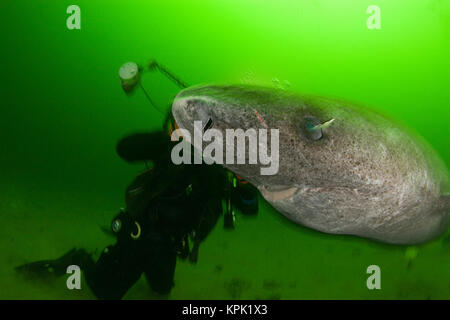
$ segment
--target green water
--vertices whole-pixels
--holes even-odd
[[[74,246],[100,250],[112,242],[98,227],[106,225],[124,203],[124,188],[143,167],[125,163],[115,155],[115,142],[126,134],[160,128],[163,117],[150,107],[141,90],[128,98],[120,88],[118,69],[126,60],[144,64],[152,57],[169,67],[188,83],[252,83],[268,85],[289,84],[289,90],[340,98],[369,105],[419,132],[437,151],[448,166],[450,162],[450,93],[449,45],[450,33],[450,0],[225,0],[69,1],[1,0],[0,5],[1,60],[0,173],[0,298],[94,299],[83,281],[81,291],[68,291],[64,279],[44,283],[28,282],[16,275],[12,267],[26,262],[59,256]],[[238,217],[236,231],[224,231],[221,220],[201,247],[197,266],[179,261],[175,275],[175,286],[169,298],[345,299],[450,299],[450,255],[449,232],[434,241],[415,248],[417,255],[412,260],[405,247],[380,244],[355,237],[329,235],[294,225],[283,218],[261,198],[258,218]],[[167,106],[178,89],[159,74],[143,77],[143,84],[161,106]],[[68,30],[66,9],[71,3],[81,7],[81,30]],[[371,263],[381,267],[381,290],[368,290],[366,269]],[[366,8],[374,3],[381,8],[381,30],[368,30]],[[126,295],[125,299],[149,299],[154,297],[142,278]]]

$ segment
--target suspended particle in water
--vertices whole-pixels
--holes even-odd
[[[272,83],[276,88],[284,90],[288,90],[291,86],[291,83],[287,80],[280,81],[277,77],[273,77],[275,78],[272,78]]]
[[[243,77],[240,80],[241,83],[246,84],[251,84],[255,82],[255,76],[253,71],[251,70],[249,70],[245,72]]]
[[[418,254],[418,250],[416,246],[409,246],[405,251],[405,257],[408,263],[407,265],[408,269],[410,269],[414,260],[417,256]]]

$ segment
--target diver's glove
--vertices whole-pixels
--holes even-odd
[[[91,263],[92,259],[90,255],[83,249],[78,249],[74,248],[59,258],[52,260],[43,260],[29,263],[19,266],[15,267],[15,271],[19,273],[25,277],[29,279],[36,279],[47,280],[61,276],[67,273],[67,267],[71,265],[77,265],[83,269],[87,264]]]

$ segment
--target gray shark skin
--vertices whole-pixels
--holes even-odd
[[[211,128],[220,130],[225,138],[225,129],[279,129],[279,171],[276,175],[266,176],[260,174],[260,164],[222,164],[228,169],[243,177],[258,188],[265,199],[280,212],[295,223],[328,233],[354,235],[394,244],[413,244],[425,242],[436,237],[447,230],[450,207],[449,196],[442,193],[448,192],[448,170],[435,153],[422,139],[373,111],[344,102],[318,97],[304,96],[277,89],[254,86],[236,85],[210,85],[187,88],[178,94],[173,103],[172,112],[179,127],[188,130],[193,135],[194,120],[200,120],[205,124],[211,119]],[[321,123],[334,119],[331,125],[322,129],[321,139],[311,139],[304,127],[305,120],[313,117]]]

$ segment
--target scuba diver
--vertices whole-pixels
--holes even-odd
[[[83,271],[86,283],[98,299],[121,299],[126,293],[139,279],[143,272],[151,289],[160,295],[168,295],[174,285],[173,281],[177,258],[186,259],[193,263],[197,262],[200,243],[205,240],[223,213],[224,217],[224,227],[230,229],[234,228],[234,214],[235,208],[244,214],[254,215],[258,212],[257,190],[245,181],[218,165],[174,165],[169,156],[175,143],[171,141],[170,136],[177,126],[170,112],[165,118],[163,130],[146,133],[136,133],[121,139],[116,146],[117,154],[127,162],[151,162],[152,166],[136,177],[126,189],[125,196],[125,207],[112,219],[110,232],[116,237],[116,244],[105,247],[97,261],[84,249],[74,248],[58,259],[38,261],[16,267],[16,271],[26,276],[43,279],[65,275],[68,266],[77,265]],[[223,211],[222,200],[225,204]]]

